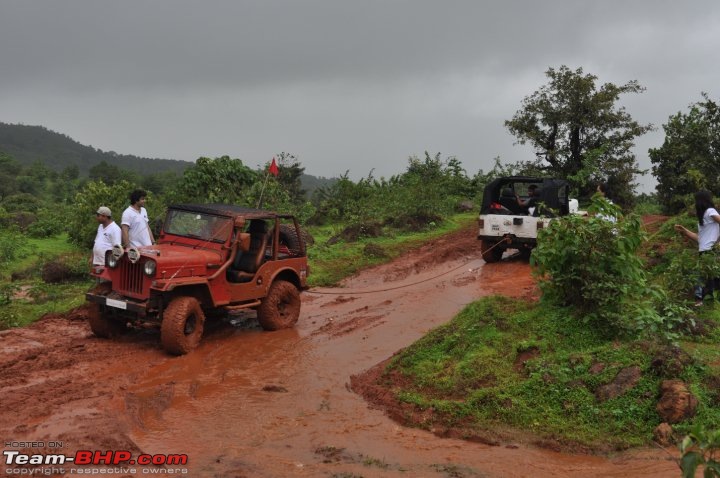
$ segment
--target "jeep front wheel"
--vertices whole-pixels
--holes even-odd
[[[105,307],[97,303],[91,303],[88,312],[88,320],[90,328],[94,335],[100,338],[110,338],[118,336],[127,331],[126,323],[108,317],[105,313]],[[112,291],[111,283],[100,283],[89,291],[94,294],[105,296]]]
[[[104,307],[102,307],[98,304],[92,304],[88,317],[90,328],[94,335],[100,338],[112,338],[121,335],[127,331],[127,324],[108,317],[104,313]]]
[[[292,283],[286,281],[278,280],[272,284],[267,295],[262,301],[257,310],[258,320],[263,329],[271,331],[293,327],[299,317],[301,303],[299,291]]]
[[[492,263],[500,261],[502,257],[504,251],[499,246],[499,242],[493,242],[486,240],[481,240],[481,251],[482,257],[486,263]]]
[[[186,354],[198,346],[202,336],[205,317],[198,301],[192,297],[177,297],[172,300],[164,311],[161,326],[161,342],[164,349],[171,354],[180,355]]]

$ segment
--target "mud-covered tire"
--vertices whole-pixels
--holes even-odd
[[[300,294],[297,288],[291,283],[286,281],[278,280],[273,283],[270,288],[267,295],[262,301],[257,310],[258,320],[263,329],[273,331],[293,327],[299,318],[301,303]]]
[[[502,257],[504,250],[498,246],[493,248],[497,243],[486,240],[481,240],[481,251],[482,257],[486,263],[494,263],[500,261]]]
[[[164,349],[169,353],[176,355],[186,354],[198,346],[203,333],[205,317],[198,301],[193,297],[181,297],[173,298],[164,312],[161,327],[161,342]]]
[[[112,338],[121,335],[127,331],[126,323],[107,317],[104,312],[104,307],[97,303],[91,303],[88,312],[88,321],[90,328],[94,335],[100,338]],[[90,293],[101,295],[106,295],[111,292],[112,288],[110,283],[105,282],[97,285],[89,290]]]

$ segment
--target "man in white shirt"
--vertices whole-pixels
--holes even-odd
[[[122,225],[122,247],[127,248],[132,246],[139,247],[151,245],[155,242],[149,226],[149,220],[147,212],[144,207],[147,195],[144,190],[134,190],[129,196],[131,205],[123,212],[121,223]]]
[[[121,244],[121,228],[112,220],[111,211],[108,207],[102,206],[96,211],[96,218],[99,224],[96,237],[94,242],[93,253],[93,266],[104,266],[106,252],[115,246]]]

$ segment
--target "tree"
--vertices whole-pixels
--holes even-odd
[[[120,226],[123,211],[129,206],[128,196],[130,192],[137,188],[137,186],[122,179],[110,185],[100,180],[87,182],[77,194],[73,203],[72,212],[67,218],[69,241],[83,247],[91,247],[97,231],[98,224],[95,218],[95,213],[100,205],[110,207],[112,214],[112,219]],[[153,197],[152,193],[148,193],[148,200],[146,206],[151,224],[163,214],[165,207]]]
[[[608,82],[596,89],[597,76],[583,73],[582,67],[574,71],[563,65],[558,69],[550,68],[545,72],[550,82],[523,100],[523,105],[505,125],[521,144],[529,143],[536,149],[537,159],[533,162],[541,169],[568,180],[582,194],[588,194],[593,190],[591,182],[608,179],[617,184],[616,200],[622,204],[631,197],[635,186],[632,181],[635,175],[641,173],[631,149],[635,138],[653,129],[653,125],[642,125],[632,119],[623,107],[615,106],[621,94],[640,93],[645,90],[634,80],[620,86]]]
[[[123,180],[128,182],[135,183],[139,182],[138,174],[131,171],[120,168],[114,164],[110,164],[103,160],[89,169],[89,179],[92,181],[100,180],[109,185],[113,185],[118,182]]]
[[[17,192],[18,188],[16,181],[16,177],[22,169],[22,166],[11,156],[0,151],[0,201]]]
[[[194,165],[186,170],[170,195],[170,202],[192,202],[205,203],[248,204],[249,191],[253,184],[259,178],[258,173],[244,165],[240,159],[234,159],[226,156],[213,159],[205,157],[199,158]]]
[[[679,113],[669,117],[667,124],[664,124],[665,138],[663,146],[648,150],[653,166],[652,171],[658,182],[656,189],[660,201],[666,213],[675,213],[685,207],[685,196],[693,193],[700,189],[707,189],[717,194],[720,190],[720,106],[703,93],[703,101],[691,105],[688,114]]]
[[[277,156],[278,160],[279,173],[277,179],[287,192],[291,201],[295,204],[302,204],[305,200],[305,190],[302,189],[301,177],[304,173],[305,169],[294,155],[288,153],[282,152]],[[267,166],[265,170],[267,171]]]

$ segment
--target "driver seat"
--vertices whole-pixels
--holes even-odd
[[[503,188],[498,202],[504,207],[510,211],[514,214],[520,214],[520,208],[517,202],[517,199],[514,192],[513,188]]]
[[[250,221],[248,231],[250,234],[250,249],[246,252],[238,252],[232,266],[228,269],[227,276],[228,280],[232,282],[247,282],[251,281],[264,261],[266,248],[268,242],[267,225],[264,220],[259,220],[255,219]]]

